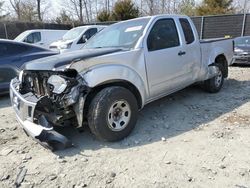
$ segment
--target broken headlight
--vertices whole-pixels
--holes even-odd
[[[63,78],[61,76],[55,75],[51,75],[53,76],[50,76],[48,80],[48,84],[52,85],[53,87],[53,88],[52,92],[58,94],[60,94],[65,91],[65,90],[67,86],[67,81]]]

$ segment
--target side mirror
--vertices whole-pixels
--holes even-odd
[[[83,35],[82,38],[82,42],[85,43],[86,43],[88,39],[87,39],[86,35]]]

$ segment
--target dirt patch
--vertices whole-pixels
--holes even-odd
[[[246,125],[250,126],[250,116],[243,115],[239,115],[234,113],[233,114],[229,116],[222,120],[226,123],[237,125]]]

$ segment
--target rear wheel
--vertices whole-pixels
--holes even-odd
[[[223,65],[221,64],[216,64],[216,65],[218,69],[218,74],[214,77],[208,80],[204,81],[204,89],[209,92],[211,93],[215,93],[219,92],[223,85],[224,81],[225,74],[224,76],[223,73]]]
[[[116,141],[120,140],[129,135],[135,126],[137,119],[138,110],[138,106],[137,101],[134,95],[127,89],[122,87],[114,86],[115,87],[110,87],[102,89],[93,99],[90,105],[88,115],[88,121],[91,132],[98,138],[102,140],[109,141]]]

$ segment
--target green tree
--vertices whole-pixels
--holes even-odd
[[[139,15],[139,8],[130,0],[118,0],[115,4],[113,9],[112,16],[113,19],[118,21],[121,20],[126,20],[138,17]]]
[[[202,4],[198,7],[197,8],[197,14],[200,15],[211,15],[226,14],[233,13],[235,12],[235,8],[233,6],[233,0],[203,0]]]
[[[97,20],[101,22],[110,21],[112,20],[111,15],[107,10],[103,10],[99,12],[97,16]]]
[[[182,0],[180,3],[179,8],[180,13],[179,11],[179,13],[184,15],[193,16],[196,14],[195,5],[196,7],[195,0]]]

